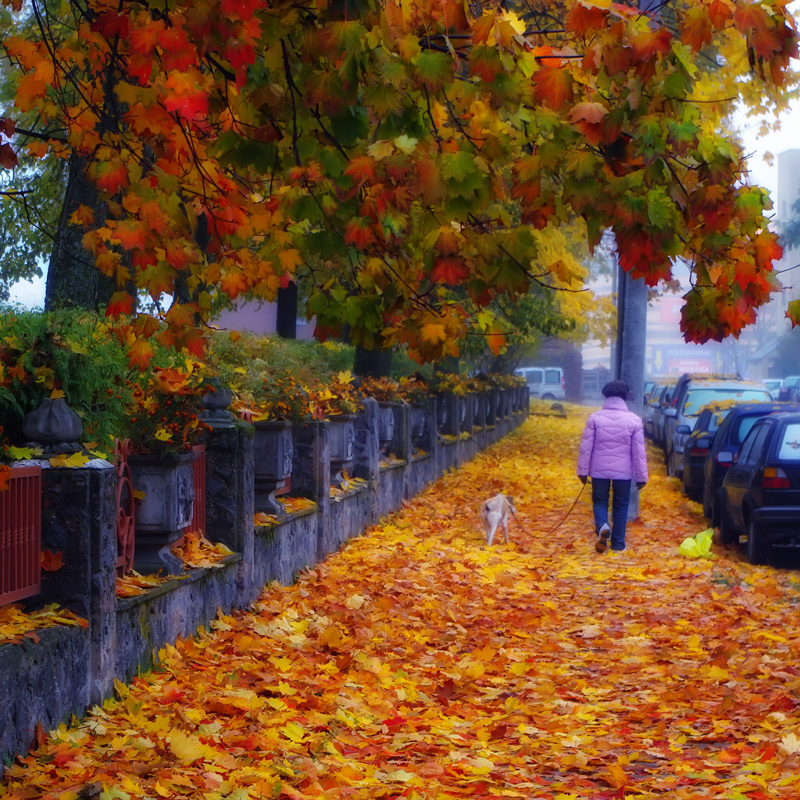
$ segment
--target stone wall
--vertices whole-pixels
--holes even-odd
[[[254,525],[254,428],[221,413],[209,421],[212,427],[206,441],[206,537],[227,545],[234,553],[215,569],[193,569],[136,597],[116,598],[116,470],[99,458],[80,469],[45,468],[43,472],[43,547],[64,554],[64,568],[46,576],[39,602],[57,602],[89,621],[87,627],[58,627],[37,632],[39,640],[0,645],[0,772],[3,759],[30,748],[38,723],[46,730],[110,696],[114,679],[125,681],[156,664],[160,648],[207,625],[217,613],[250,606],[269,582],[291,583],[300,570],[312,566],[394,510],[442,474],[462,464],[518,426],[527,416],[527,396],[493,414],[479,412],[482,406],[468,396],[460,411],[457,398],[444,397],[451,433],[441,433],[436,424],[437,404],[431,401],[419,413],[400,405],[383,411],[375,401],[367,401],[354,423],[351,476],[358,479],[348,488],[331,491],[329,422],[313,422],[293,428],[291,493],[313,501],[313,507],[291,514],[281,514],[273,525]]]

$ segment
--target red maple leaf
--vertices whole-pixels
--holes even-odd
[[[130,21],[128,14],[120,14],[112,11],[108,11],[100,14],[93,20],[90,27],[92,31],[101,33],[105,38],[110,39],[117,37],[121,39],[126,39],[129,31]]]
[[[63,567],[63,553],[59,551],[54,553],[48,549],[44,549],[41,553],[41,570],[48,572],[54,572]]]
[[[14,169],[18,164],[18,159],[16,154],[10,145],[6,143],[2,143],[0,146],[0,166],[6,169]]]
[[[454,286],[458,285],[470,276],[470,270],[463,258],[456,256],[448,256],[435,259],[430,275],[431,279],[435,282]]]
[[[113,294],[106,308],[106,315],[115,318],[125,315],[129,315],[133,312],[134,302],[133,296],[126,292],[119,291]]]
[[[671,50],[672,34],[666,27],[660,27],[653,31],[643,32],[636,35],[631,38],[630,43],[635,55],[636,60],[640,62],[648,61],[658,55],[666,55]]]
[[[354,218],[348,222],[345,232],[345,244],[352,245],[360,249],[364,249],[376,240],[369,221],[362,218]]]
[[[594,6],[587,6],[582,3],[576,3],[570,11],[566,19],[566,29],[580,36],[584,36],[589,30],[599,30],[605,26],[608,15],[608,11]]]

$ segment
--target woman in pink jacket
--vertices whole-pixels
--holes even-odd
[[[602,394],[606,398],[601,409],[589,416],[584,430],[580,447],[577,468],[578,477],[584,484],[591,477],[593,509],[597,540],[595,548],[598,553],[605,552],[610,541],[612,551],[625,551],[625,539],[631,481],[635,481],[638,489],[645,487],[648,477],[642,422],[639,417],[628,409],[626,401],[631,389],[625,381],[611,381],[603,387]],[[612,498],[612,525],[610,528],[608,514],[610,494]]]

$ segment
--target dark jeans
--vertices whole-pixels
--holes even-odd
[[[631,479],[613,479],[591,478],[593,509],[596,533],[603,524],[608,524],[609,495],[612,491],[612,497],[611,550],[625,550],[625,539],[631,483]]]

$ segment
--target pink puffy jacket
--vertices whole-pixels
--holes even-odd
[[[633,479],[637,482],[646,482],[648,478],[642,423],[639,417],[628,409],[625,401],[617,396],[605,399],[602,409],[590,415],[585,426],[580,447],[577,468],[577,475],[587,475],[594,478],[621,479]]]

